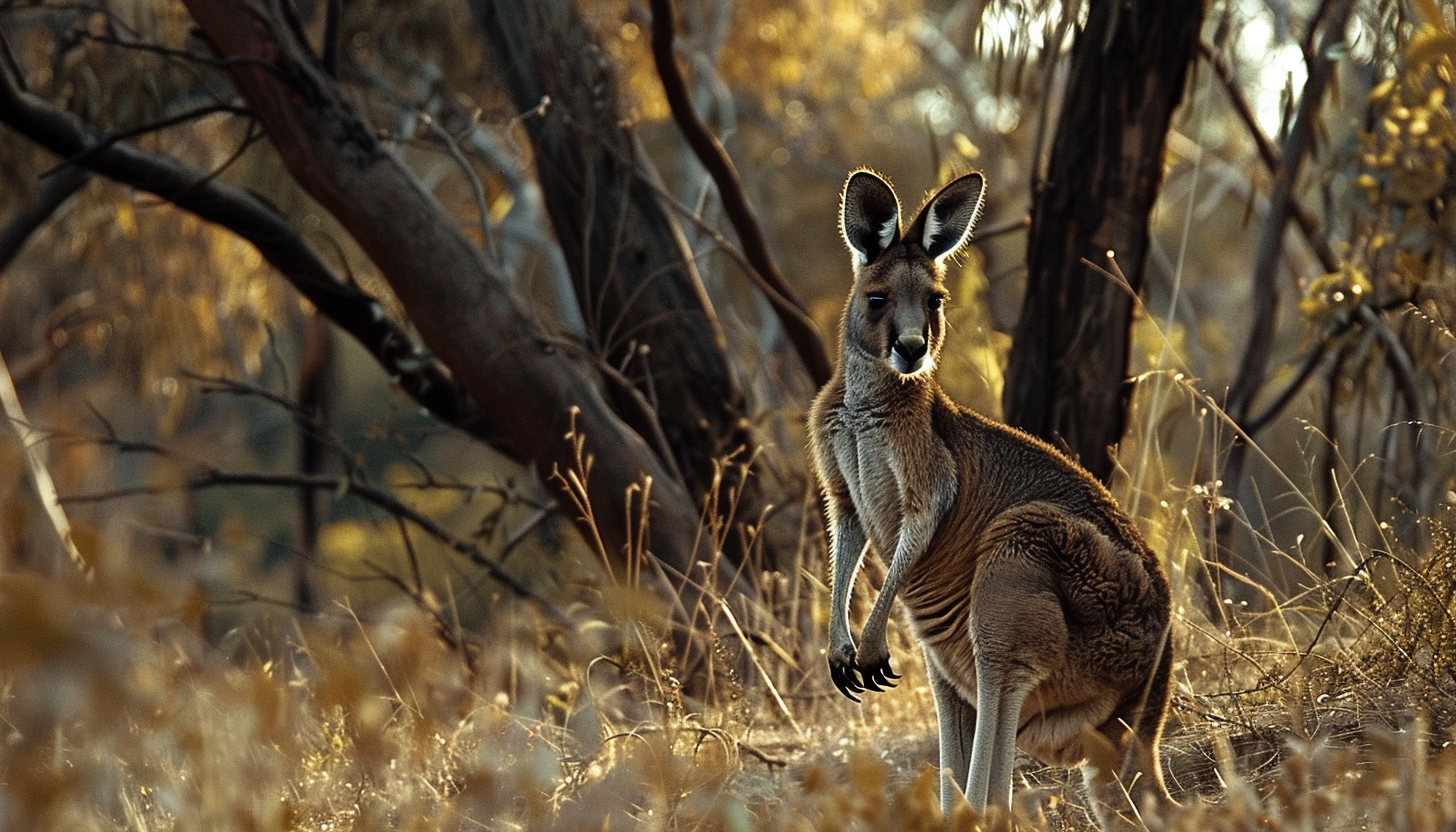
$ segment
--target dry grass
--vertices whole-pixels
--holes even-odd
[[[821,541],[811,535],[803,546],[798,578],[765,577],[770,609],[750,611],[737,630],[717,615],[718,642],[706,651],[717,681],[711,703],[690,696],[674,671],[673,647],[651,623],[659,607],[640,590],[603,583],[569,606],[565,623],[526,603],[501,600],[485,626],[451,647],[441,636],[441,610],[405,598],[360,612],[341,602],[310,619],[267,607],[225,619],[238,624],[219,637],[203,590],[176,567],[137,552],[96,562],[94,580],[21,571],[0,574],[0,829],[259,830],[479,829],[516,830],[980,829],[1005,825],[961,809],[947,821],[938,812],[933,706],[917,651],[902,630],[891,630],[901,687],[854,706],[834,693],[821,663],[826,599]],[[1451,829],[1456,822],[1456,618],[1456,539],[1449,516],[1421,520],[1420,547],[1350,547],[1355,568],[1284,596],[1260,586],[1265,603],[1247,607],[1210,598],[1196,515],[1220,504],[1204,487],[1139,486],[1169,478],[1143,470],[1124,483],[1176,586],[1177,687],[1165,747],[1169,783],[1184,807],[1168,817],[1146,819],[1151,829]],[[1014,814],[1017,828],[1088,830],[1077,774],[1022,760]],[[1135,499],[1138,487],[1160,499]]]
[[[935,749],[929,696],[913,665],[901,689],[856,707],[835,698],[810,667],[798,677],[778,663],[797,731],[754,682],[721,707],[697,704],[629,658],[651,645],[650,629],[638,627],[615,650],[622,669],[595,659],[612,643],[585,612],[576,630],[558,628],[517,609],[514,629],[479,636],[474,671],[438,638],[431,617],[404,605],[361,620],[344,610],[318,619],[261,618],[212,645],[198,635],[199,600],[188,586],[166,586],[116,563],[93,581],[13,573],[0,577],[0,826],[6,829],[650,829],[940,829],[936,783],[926,763]],[[1167,745],[1170,779],[1186,808],[1149,825],[1169,829],[1449,829],[1456,820],[1456,750],[1449,745],[1453,709],[1452,536],[1438,525],[1434,554],[1404,592],[1327,588],[1297,602],[1328,614],[1294,626],[1294,606],[1241,617],[1222,635],[1184,622],[1182,677]],[[1031,828],[1090,829],[1072,775],[1026,763],[1016,812]],[[982,828],[967,810],[951,819],[949,829]],[[902,641],[897,656],[915,655]]]

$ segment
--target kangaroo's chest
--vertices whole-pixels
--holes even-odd
[[[851,418],[842,422],[835,441],[836,461],[843,475],[856,511],[871,541],[883,558],[893,555],[905,513],[925,506],[943,504],[941,491],[954,492],[954,478],[948,454],[926,425],[922,432],[901,424]]]
[[[871,540],[882,555],[887,556],[893,552],[893,545],[899,533],[901,504],[903,500],[903,467],[896,455],[888,432],[874,428],[845,431],[836,448],[836,457],[845,478],[853,504]]]

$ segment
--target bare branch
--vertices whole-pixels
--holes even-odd
[[[500,263],[499,252],[494,243],[490,224],[489,211],[483,184],[468,160],[464,155],[454,137],[428,113],[420,113],[421,119],[443,146],[462,171],[470,186],[477,206],[478,218],[482,236],[482,244]]]
[[[207,104],[150,123],[109,135],[40,174],[40,178],[47,178],[66,168],[83,164],[87,158],[103,151],[121,141],[178,125],[213,114],[224,113],[251,118],[252,114],[245,108],[222,104]]]
[[[1410,418],[1420,424],[1430,420],[1420,394],[1416,368],[1410,354],[1398,337],[1368,304],[1360,304],[1358,311],[1359,320],[1374,332],[1379,341],[1386,347],[1386,362],[1394,372],[1397,386],[1402,392]],[[1410,301],[1402,300],[1400,305],[1406,305]]]
[[[626,557],[627,517],[607,507],[621,505],[625,492],[646,477],[654,481],[650,553],[678,572],[692,572],[699,561],[713,561],[713,554],[696,545],[697,514],[690,493],[670,475],[646,443],[617,417],[597,388],[597,378],[580,358],[563,349],[515,294],[499,268],[462,233],[457,222],[379,138],[282,17],[278,1],[245,4],[212,0],[185,0],[187,8],[220,55],[266,57],[288,77],[245,64],[232,65],[229,77],[260,121],[293,178],[347,229],[388,281],[422,337],[471,394],[493,426],[510,438],[517,457],[534,464],[540,473],[573,465],[572,446],[563,440],[574,412],[597,463],[588,488],[603,510],[597,516],[611,557]],[[752,597],[753,588],[724,569],[714,579],[725,595]],[[597,247],[593,255],[616,250]]]
[[[273,63],[260,58],[246,56],[240,57],[218,58],[199,54],[142,41],[128,41],[109,35],[78,31],[77,35],[83,38],[108,45],[151,53],[188,62],[196,63],[219,69],[226,69],[240,65],[249,65],[258,66],[271,72],[278,73],[278,68]]]
[[[569,622],[568,618],[550,602],[522,583],[488,556],[473,542],[458,537],[429,517],[400,501],[391,494],[355,478],[320,475],[278,474],[263,472],[232,472],[209,467],[191,476],[181,488],[194,491],[223,487],[276,487],[293,489],[304,487],[352,495],[412,524],[474,564],[483,568],[495,579],[519,597],[533,602],[558,621]],[[170,493],[176,490],[174,486],[144,485],[61,497],[58,502],[72,505],[104,502],[129,497]]]
[[[1296,114],[1280,154],[1281,165],[1276,169],[1268,216],[1263,226],[1255,255],[1253,285],[1255,316],[1238,375],[1229,393],[1227,410],[1240,424],[1247,420],[1254,397],[1264,382],[1273,340],[1267,336],[1272,331],[1279,305],[1278,267],[1285,229],[1294,211],[1294,192],[1304,160],[1314,149],[1315,131],[1319,108],[1334,75],[1334,47],[1344,39],[1346,24],[1353,9],[1353,0],[1324,0],[1307,38],[1306,59],[1308,74]]]
[[[1327,326],[1286,387],[1264,410],[1239,425],[1246,435],[1253,436],[1277,417],[1309,379],[1314,371],[1340,338],[1358,322],[1372,329],[1389,346],[1392,342],[1399,355],[1392,355],[1391,361],[1404,366],[1396,368],[1413,414],[1418,412],[1410,392],[1415,390],[1413,365],[1404,347],[1379,317],[1379,313],[1400,307],[1409,307],[1410,301],[1405,298],[1398,298],[1375,308],[1363,303],[1355,315],[1343,317]]]
[[[439,419],[480,438],[513,457],[517,450],[486,423],[476,404],[461,392],[443,366],[416,342],[410,332],[386,316],[378,300],[336,276],[332,267],[305,241],[296,226],[256,193],[216,180],[171,158],[144,150],[126,142],[118,142],[80,160],[82,165],[117,181],[151,193],[243,237],[331,321],[358,340],[403,390]],[[96,131],[73,115],[17,88],[7,72],[0,71],[0,121],[60,156],[73,156],[83,153],[100,139]]]
[[[673,54],[674,20],[672,0],[652,0],[652,51],[673,117],[687,142],[714,180],[727,215],[739,238],[752,269],[749,273],[769,300],[790,340],[816,386],[827,382],[832,372],[823,337],[801,301],[774,261],[759,223],[745,196],[740,178],[727,152],[696,115],[681,71]]]
[[[72,195],[81,189],[90,179],[92,174],[88,171],[72,168],[48,180],[34,201],[25,207],[0,230],[0,273],[4,270],[17,255],[31,235]]]
[[[1242,425],[1244,432],[1251,436],[1261,430],[1282,412],[1308,380],[1334,344],[1335,336],[1333,332],[1329,332],[1320,338],[1303,362],[1294,377],[1286,387],[1265,409]]]
[[[337,437],[331,434],[315,413],[309,411],[293,400],[265,388],[240,380],[202,375],[184,371],[181,375],[202,384],[201,392],[205,394],[219,393],[260,398],[285,410],[306,435],[329,446],[337,455],[345,470],[352,476],[359,471],[354,456]]]
[[[1232,67],[1226,57],[1216,51],[1207,42],[1200,42],[1200,51],[1213,67],[1228,94],[1237,114],[1257,146],[1261,158],[1271,174],[1278,176],[1283,168],[1283,158],[1280,151],[1259,126],[1251,105],[1234,79]],[[1327,238],[1323,233],[1318,219],[1294,199],[1290,206],[1294,218],[1311,249],[1327,273],[1339,270],[1339,262]]]

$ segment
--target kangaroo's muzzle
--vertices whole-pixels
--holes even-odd
[[[899,373],[906,375],[913,375],[925,367],[928,348],[927,340],[919,335],[906,334],[899,337],[893,344],[890,357],[892,364]]]

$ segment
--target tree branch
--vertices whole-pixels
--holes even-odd
[[[512,456],[519,456],[515,447],[488,424],[477,407],[456,385],[445,368],[417,344],[408,330],[387,317],[378,301],[351,283],[343,282],[286,217],[256,193],[216,180],[171,158],[122,142],[88,153],[102,137],[77,117],[17,88],[8,72],[0,71],[0,121],[61,157],[81,156],[79,163],[114,180],[154,194],[206,220],[221,225],[253,244],[266,261],[335,324],[355,338],[408,394],[441,421],[464,430]]]
[[[1403,346],[1379,317],[1380,313],[1411,304],[1408,298],[1398,298],[1376,308],[1362,303],[1355,315],[1347,315],[1329,325],[1301,364],[1294,377],[1282,392],[1259,413],[1239,425],[1245,435],[1254,436],[1279,415],[1308,380],[1339,337],[1343,336],[1358,322],[1376,330],[1377,334],[1391,349],[1399,352],[1399,356],[1393,355],[1391,360],[1399,364],[1404,357],[1403,368],[1397,367],[1402,388],[1406,393],[1408,405],[1416,412],[1415,400],[1409,394],[1415,389],[1413,364]]]
[[[1283,168],[1283,158],[1280,151],[1259,126],[1251,105],[1235,81],[1232,68],[1226,57],[1214,51],[1208,43],[1200,41],[1200,51],[1213,67],[1228,94],[1236,112],[1258,148],[1259,154],[1269,172],[1277,177]],[[1322,233],[1319,221],[1296,200],[1292,200],[1291,209],[1294,218],[1311,249],[1327,273],[1332,273],[1339,270],[1339,262],[1326,236]]]
[[[752,267],[749,273],[765,294],[816,386],[828,382],[832,370],[822,335],[771,255],[760,224],[745,196],[741,180],[726,150],[696,115],[684,78],[673,54],[674,20],[672,0],[651,0],[652,18],[652,53],[674,119],[687,142],[713,179],[723,203],[723,208],[740,240],[744,254]]]
[[[78,168],[71,168],[47,180],[34,201],[24,207],[0,231],[0,273],[2,273],[19,253],[30,236],[68,199],[90,180],[92,172]]]
[[[83,166],[86,159],[122,141],[218,113],[228,113],[234,115],[248,117],[252,115],[246,109],[224,104],[208,104],[187,110],[150,123],[109,135],[97,141],[78,153],[68,157],[52,168],[40,174],[40,178],[48,178],[64,168],[79,165]]]
[[[182,488],[195,491],[224,487],[258,486],[294,489],[307,488],[352,495],[412,524],[489,573],[495,579],[519,597],[530,600],[559,621],[568,622],[568,618],[550,602],[522,583],[488,556],[473,542],[459,538],[429,517],[395,498],[392,494],[354,478],[323,475],[278,474],[263,472],[231,472],[216,468],[208,468],[188,478]],[[164,494],[177,490],[176,486],[146,485],[59,497],[59,503],[72,505],[104,502],[127,497]]]
[[[268,133],[283,162],[298,183],[351,233],[389,282],[423,338],[477,402],[489,420],[540,473],[575,466],[574,448],[563,439],[573,424],[585,436],[596,464],[588,485],[600,527],[582,530],[603,536],[610,557],[624,557],[636,531],[621,508],[625,494],[647,478],[653,482],[650,552],[670,568],[689,575],[715,557],[697,542],[697,509],[685,488],[678,484],[640,437],[623,424],[603,399],[590,368],[556,342],[511,290],[498,268],[463,233],[455,220],[395,155],[388,152],[339,88],[282,19],[277,0],[240,3],[221,0],[186,0],[186,6],[220,55],[268,57],[274,71],[239,61],[230,70],[233,82]],[[716,591],[751,598],[754,590],[724,569],[713,575]],[[697,599],[685,599],[688,609],[696,608]]]
[[[1280,154],[1281,163],[1275,171],[1275,184],[1270,199],[1269,215],[1263,226],[1255,254],[1253,281],[1255,316],[1238,375],[1229,393],[1227,412],[1240,424],[1247,420],[1255,396],[1263,384],[1272,345],[1271,333],[1276,319],[1279,305],[1279,289],[1276,280],[1285,229],[1294,210],[1294,192],[1305,157],[1312,151],[1318,110],[1334,74],[1333,48],[1344,39],[1346,25],[1353,6],[1353,0],[1325,0],[1308,37],[1305,51],[1308,75],[1294,120]]]

